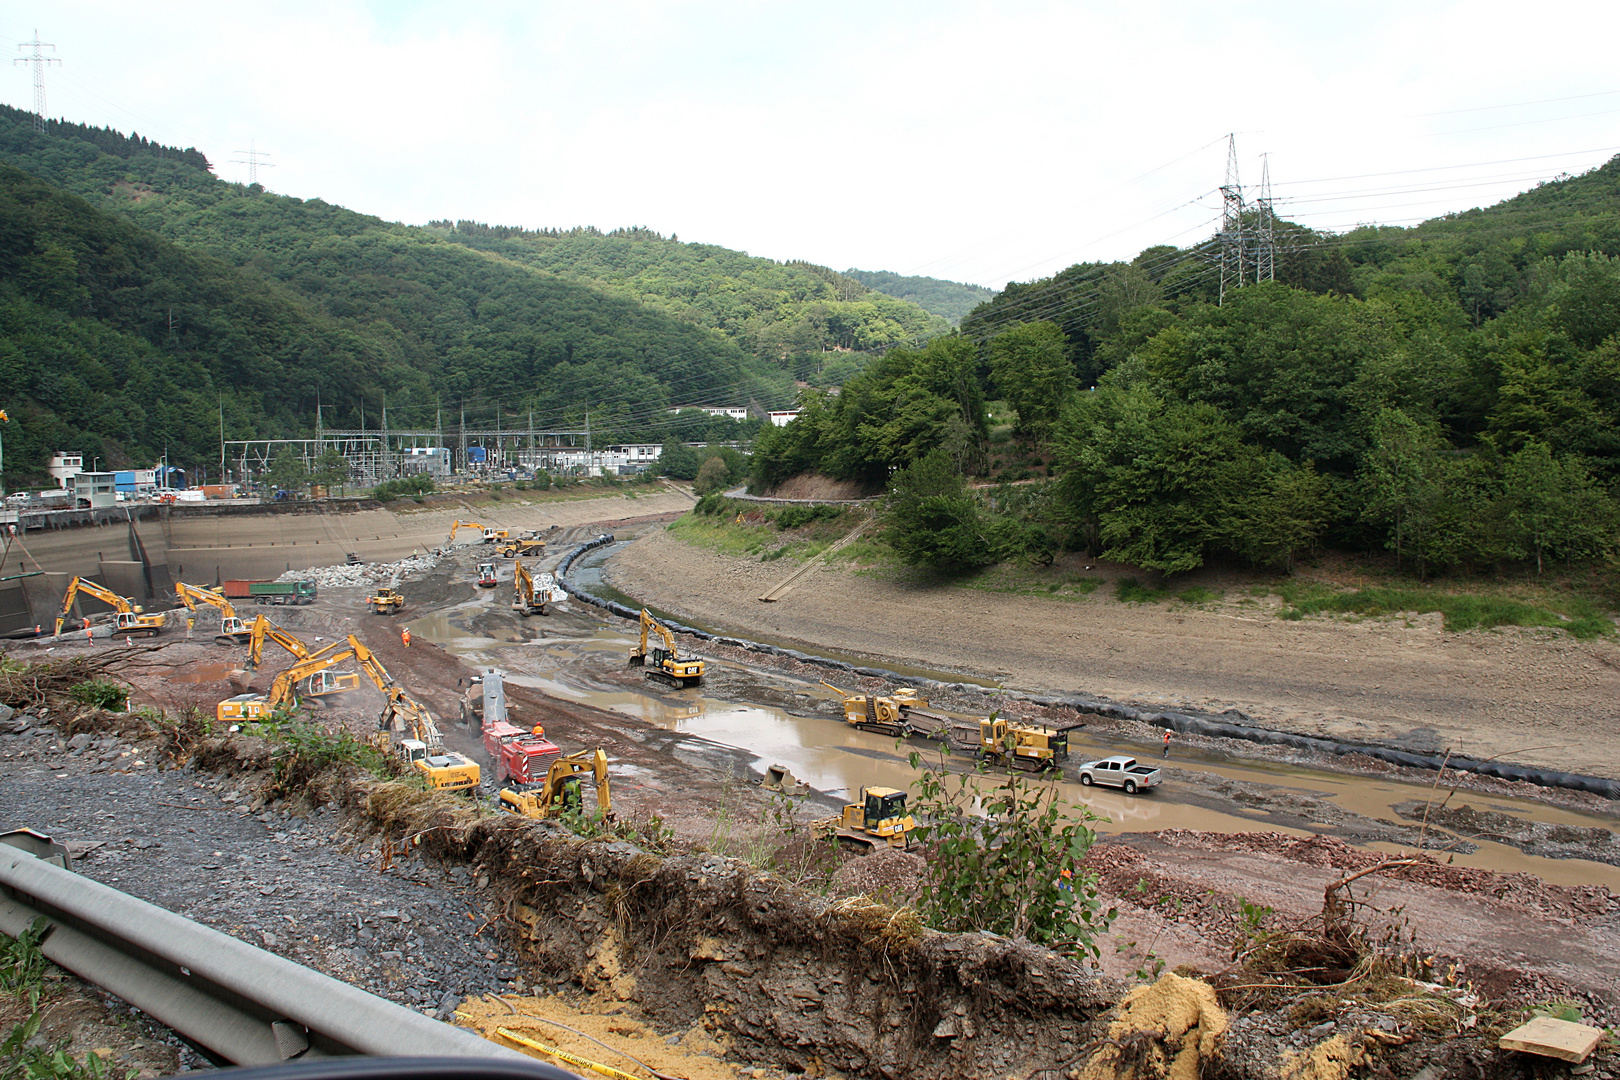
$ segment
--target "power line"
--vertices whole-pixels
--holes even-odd
[[[233,152],[239,155],[245,155],[245,160],[241,158],[232,159],[232,164],[244,164],[248,166],[249,186],[253,185],[258,183],[257,169],[262,166],[267,168],[275,167],[274,163],[263,160],[271,156],[268,152],[260,152],[256,150],[256,143],[250,139],[250,149],[246,151],[237,150]]]
[[[45,128],[46,94],[44,73],[48,65],[63,63],[60,59],[45,56],[41,51],[44,48],[55,49],[56,45],[40,41],[38,31],[36,27],[33,42],[18,43],[17,49],[33,46],[33,55],[14,59],[14,64],[27,63],[33,66],[34,98],[34,131],[43,134]]]

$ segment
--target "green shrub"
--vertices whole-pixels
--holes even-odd
[[[415,476],[399,478],[385,481],[374,488],[371,494],[373,498],[381,502],[389,502],[401,496],[416,496],[421,501],[420,497],[433,492],[435,488],[432,478],[424,473]]]
[[[1115,595],[1119,601],[1130,603],[1156,603],[1166,598],[1166,592],[1145,587],[1134,577],[1120,579],[1116,582]]]
[[[1219,598],[1219,594],[1200,586],[1192,586],[1176,594],[1176,599],[1183,603],[1196,605],[1200,604],[1211,603]]]
[[[99,679],[80,683],[70,688],[69,693],[72,698],[80,703],[111,711],[122,711],[126,708],[128,697],[128,688],[112,681]]]

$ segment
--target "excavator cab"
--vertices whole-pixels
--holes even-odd
[[[885,787],[863,787],[860,794],[861,801],[845,805],[841,818],[832,818],[820,824],[836,839],[869,848],[881,843],[895,847],[909,847],[911,831],[917,826],[906,805],[906,791]]]

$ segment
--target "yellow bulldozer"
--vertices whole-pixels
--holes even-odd
[[[993,717],[980,720],[978,752],[984,757],[1020,770],[1036,772],[1060,768],[1069,756],[1067,731],[1038,724],[1012,721]]]
[[[367,597],[366,602],[374,614],[395,614],[402,609],[405,604],[405,598],[397,589],[391,586],[379,586],[374,594]]]
[[[611,798],[605,752],[599,748],[589,754],[567,755],[552,761],[545,780],[539,786],[527,790],[504,788],[499,792],[500,808],[512,813],[534,818],[555,817],[568,810],[583,809],[583,797],[580,789],[582,781],[588,773],[595,784],[598,810],[604,820],[612,817]]]
[[[860,802],[846,804],[841,815],[815,822],[815,828],[822,836],[869,849],[881,844],[909,849],[911,834],[917,826],[906,805],[906,792],[892,788],[874,786],[860,788]]]
[[[705,672],[705,663],[700,659],[686,659],[679,656],[672,633],[654,619],[646,609],[640,611],[640,636],[638,648],[630,657],[628,663],[632,666],[645,666],[647,678],[680,688],[700,684]],[[663,642],[663,647],[648,648],[650,633],[658,636]]]

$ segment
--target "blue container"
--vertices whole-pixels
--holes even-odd
[[[469,462],[482,464],[486,462],[487,458],[486,448],[479,446],[475,446],[467,448],[467,456]]]

